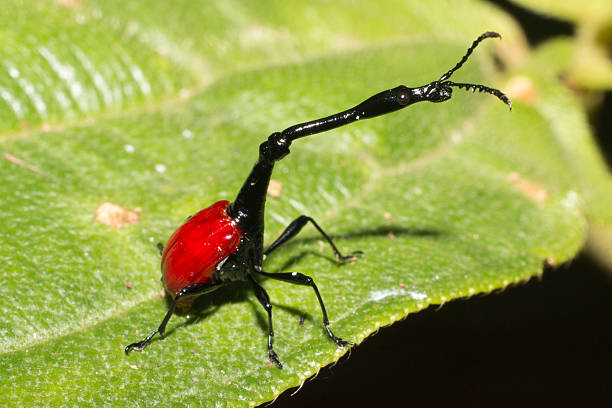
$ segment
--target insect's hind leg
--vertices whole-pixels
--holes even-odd
[[[330,325],[325,306],[319,291],[313,279],[309,276],[297,272],[281,273],[270,273],[260,270],[256,270],[256,273],[269,278],[297,285],[308,286],[312,288],[319,302],[323,317],[323,323],[328,335],[337,345],[342,347],[347,346],[354,346],[356,343],[344,340],[334,335],[329,326]]]
[[[311,222],[333,249],[337,261],[343,263],[353,261],[357,256],[361,256],[364,252],[360,251],[355,251],[346,256],[341,254],[332,240],[322,228],[317,224],[315,220],[310,217],[305,215],[302,215],[291,222],[276,240],[264,251],[264,255],[268,255],[280,246],[296,236],[307,223]]]

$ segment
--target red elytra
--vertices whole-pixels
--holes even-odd
[[[226,212],[230,201],[219,201],[195,214],[172,235],[165,245],[162,255],[162,279],[167,292],[174,298],[181,289],[189,285],[200,283],[209,283],[213,278],[216,265],[228,256],[236,252],[240,244],[242,232],[235,221]],[[186,302],[180,302],[181,306],[186,306]],[[187,298],[186,300],[193,300],[193,298]]]

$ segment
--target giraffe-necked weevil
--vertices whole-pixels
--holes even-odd
[[[437,80],[423,86],[412,88],[402,85],[376,94],[352,108],[330,116],[298,124],[272,134],[259,147],[259,157],[233,202],[220,201],[197,213],[176,230],[163,247],[162,254],[162,280],[166,290],[174,299],[160,326],[141,341],[129,345],[124,349],[127,354],[131,349],[141,350],[158,333],[162,335],[177,305],[184,305],[187,300],[210,292],[236,281],[250,281],[257,298],[267,312],[268,320],[268,339],[267,344],[270,361],[282,368],[280,360],[273,348],[272,306],[268,294],[258,282],[257,277],[265,277],[312,288],[318,300],[323,316],[323,325],[329,337],[339,346],[351,346],[355,344],[342,339],[332,332],[323,300],[313,279],[298,272],[280,273],[268,273],[263,268],[264,258],[299,233],[309,221],[319,232],[334,252],[337,261],[342,263],[354,260],[362,252],[358,251],[343,256],[328,234],[310,217],[302,215],[289,224],[279,237],[265,250],[263,241],[264,223],[264,212],[267,190],[275,163],[290,153],[289,147],[294,140],[333,129],[356,121],[390,113],[421,101],[442,102],[451,98],[453,87],[492,94],[511,108],[511,102],[501,91],[478,84],[458,83],[449,80],[452,74],[462,66],[480,42],[487,38],[501,37],[496,32],[486,32],[476,39],[458,63]]]

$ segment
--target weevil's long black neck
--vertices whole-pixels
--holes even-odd
[[[361,120],[389,113],[421,101],[442,102],[451,98],[453,86],[492,94],[511,107],[509,99],[498,90],[477,84],[454,83],[448,80],[452,74],[462,66],[479,43],[486,38],[500,37],[498,33],[488,32],[483,34],[475,40],[459,63],[438,80],[417,88],[410,88],[402,85],[376,94],[352,108],[333,115],[292,126],[280,132],[273,133],[259,147],[259,158],[235,199],[228,209],[228,214],[237,221],[244,234],[254,242],[255,247],[261,250],[264,224],[264,212],[267,190],[275,162],[289,154],[291,142],[299,138],[323,132]]]
[[[354,107],[339,113],[311,121],[298,124],[290,127],[281,132],[283,136],[292,141],[296,139],[314,134],[323,132],[346,125],[359,120],[366,119],[389,113],[403,108],[409,105],[427,99],[423,96],[426,93],[425,88],[430,88],[431,84],[417,88],[409,88],[402,85],[376,94]]]
[[[263,231],[264,211],[267,190],[274,165],[276,161],[280,160],[290,153],[289,148],[293,140],[310,135],[327,131],[356,121],[389,113],[425,99],[426,91],[432,84],[418,88],[410,88],[401,86],[381,92],[369,98],[355,107],[333,115],[292,126],[282,131],[271,134],[266,141],[261,144],[259,150],[259,158],[228,211],[230,216],[234,218],[242,228],[244,234],[253,238]]]
[[[245,235],[251,239],[256,237],[261,232],[263,232],[264,220],[264,213],[266,197],[268,187],[274,165],[274,161],[266,160],[262,155],[261,151],[268,142],[264,142],[260,147],[260,157],[254,166],[234,201],[228,209],[228,215],[237,221]]]

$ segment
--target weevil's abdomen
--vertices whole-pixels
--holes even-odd
[[[235,221],[228,215],[226,211],[230,203],[226,201],[219,201],[191,217],[187,222],[177,229],[167,242],[162,253],[162,280],[167,291],[173,298],[183,288],[192,284],[201,283],[213,283],[216,265],[230,255],[236,252],[240,244],[242,232]],[[180,302],[183,306],[192,302]]]

